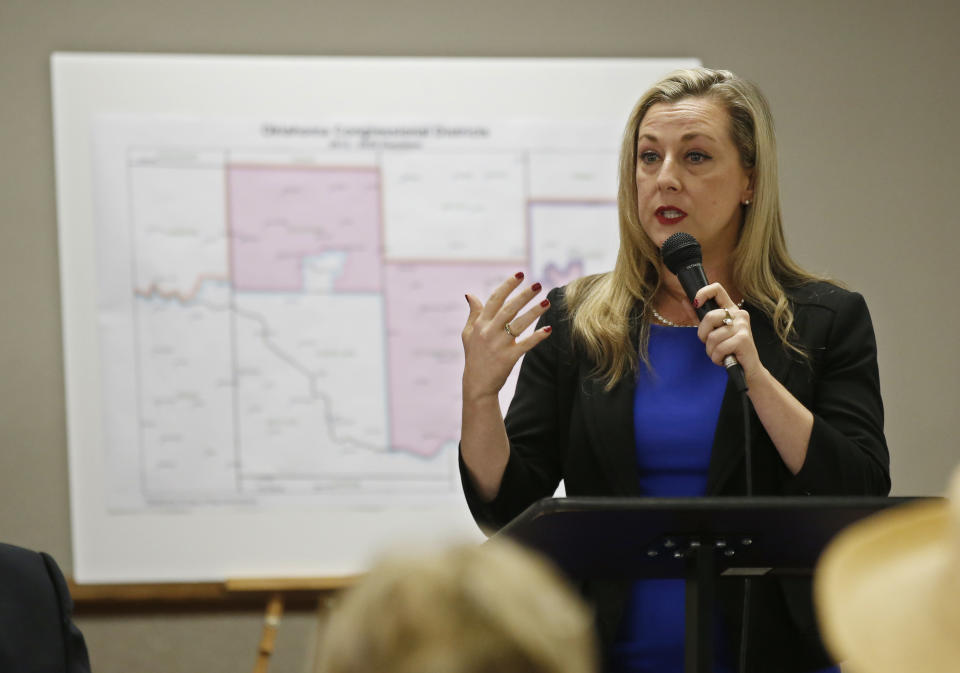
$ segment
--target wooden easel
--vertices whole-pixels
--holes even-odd
[[[253,669],[253,673],[267,673],[270,660],[275,648],[277,634],[287,599],[294,596],[300,599],[311,597],[317,601],[318,620],[323,616],[328,596],[353,585],[360,576],[339,576],[308,578],[245,578],[229,579],[223,582],[125,584],[77,584],[70,579],[68,584],[75,606],[81,609],[89,608],[101,611],[119,610],[155,606],[158,610],[171,604],[198,605],[220,605],[245,606],[262,598],[266,600],[263,628]]]
[[[252,673],[267,673],[270,658],[275,648],[276,633],[278,629],[283,611],[283,594],[274,592],[268,600],[261,639],[258,649],[256,661]]]
[[[250,578],[227,580],[225,584],[227,592],[238,593],[250,592],[257,593],[269,592],[265,613],[262,633],[253,670],[253,673],[267,673],[270,659],[274,651],[276,638],[284,608],[284,600],[285,592],[307,592],[323,594],[343,589],[353,584],[357,580],[356,576],[329,578],[295,578],[287,579],[265,578]],[[322,614],[324,598],[320,597],[318,607],[318,620]]]

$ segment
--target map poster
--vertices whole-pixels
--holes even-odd
[[[595,125],[341,120],[301,123],[103,118],[97,125],[98,239],[103,396],[107,405],[108,506],[113,510],[234,504],[346,503],[361,506],[394,501],[427,503],[460,497],[456,463],[463,356],[459,337],[467,312],[465,291],[484,297],[505,278],[520,270],[549,289],[578,276],[612,269],[617,249],[616,177],[618,130]]]
[[[74,578],[80,582],[168,582],[354,575],[389,548],[485,539],[464,504],[457,463],[465,292],[483,298],[518,270],[548,291],[577,277],[611,269],[618,249],[617,170],[623,124],[638,95],[665,72],[699,64],[696,59],[585,59],[357,58],[61,53],[51,58]],[[501,392],[501,407],[507,408],[515,383],[512,377]]]

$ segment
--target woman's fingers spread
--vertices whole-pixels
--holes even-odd
[[[538,329],[529,336],[517,341],[517,346],[522,354],[527,352],[544,340],[549,337],[552,332],[552,326],[545,326]]]
[[[521,314],[508,321],[504,321],[509,323],[511,332],[515,335],[518,336],[532,324],[549,308],[550,304],[549,299],[545,299]],[[539,283],[530,288],[534,296],[539,289]]]
[[[507,300],[496,316],[496,320],[505,322],[517,320],[519,312],[536,297],[542,289],[542,285],[538,282],[524,289],[519,291]]]
[[[478,299],[469,294],[464,294],[469,308],[469,312],[465,327],[470,328],[476,321],[482,311],[483,305]]]
[[[518,285],[522,282],[522,274],[518,274],[499,285],[485,305],[472,295],[465,295],[469,308],[469,314],[461,335],[465,354],[464,371],[462,382],[464,399],[474,399],[497,394],[521,356],[549,336],[552,328],[546,326],[522,338],[517,338],[549,308],[550,301],[544,300],[524,309],[543,288],[538,282],[517,292]]]
[[[523,272],[518,272],[504,281],[494,290],[488,299],[482,310],[481,315],[484,319],[489,320],[502,308],[508,296],[520,285],[524,278]]]

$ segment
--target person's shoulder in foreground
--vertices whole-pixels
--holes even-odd
[[[87,649],[82,635],[72,621],[72,602],[66,582],[57,564],[51,556],[0,542],[0,670],[4,673],[86,673],[90,671]]]
[[[592,615],[562,577],[545,559],[512,543],[497,538],[481,545],[460,545],[435,552],[390,556],[374,566],[333,610],[320,650],[319,673],[578,673],[596,672],[597,652]]]

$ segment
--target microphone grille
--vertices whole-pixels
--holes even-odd
[[[661,248],[661,256],[666,266],[672,273],[677,274],[680,270],[693,264],[702,263],[702,253],[700,244],[693,236],[685,232],[677,232],[666,239]]]

